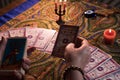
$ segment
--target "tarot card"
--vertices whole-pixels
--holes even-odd
[[[110,73],[120,68],[120,65],[116,63],[113,59],[110,59],[102,63],[96,67],[92,70],[85,74],[86,78],[89,80],[94,80],[105,75]]]
[[[91,53],[91,57],[89,62],[84,69],[85,72],[88,72],[100,64],[104,62],[104,61],[112,58],[112,56],[111,56],[105,52],[101,50],[98,48]]]
[[[75,42],[77,35],[79,27],[77,26],[63,25],[61,25],[59,30],[57,38],[52,52],[52,55],[57,57],[64,58],[64,53],[66,45],[72,42],[72,43],[76,43]]]
[[[92,45],[90,45],[89,48],[91,53],[95,51],[95,50],[98,48]]]
[[[15,29],[8,30],[10,34],[10,37],[24,37],[25,33],[25,28],[13,28]]]
[[[34,45],[34,47],[35,47],[40,50],[43,51],[45,50],[46,46],[48,46],[48,45],[50,41],[53,37],[56,31],[55,30],[45,29],[44,29],[42,33],[38,35],[38,36]]]
[[[34,44],[38,36],[39,35],[45,30],[42,28],[36,28],[26,27],[25,37],[27,37],[27,45],[28,47],[32,47]]]
[[[2,37],[7,38],[11,37],[10,36],[8,31],[3,31],[5,32],[0,32],[0,39],[1,41]]]
[[[104,76],[94,80],[120,80],[120,69],[117,70]]]
[[[26,49],[26,40],[28,40],[24,37],[18,37],[20,38],[16,37],[18,38],[13,37],[15,38],[8,38],[4,53],[1,60],[0,61],[1,61],[0,70],[1,71],[7,71],[7,72],[15,70],[21,70],[22,66],[23,57],[24,57]]]
[[[51,39],[49,44],[48,45],[45,50],[45,52],[51,53],[53,49],[55,43],[58,33],[59,32],[56,32],[52,39]]]

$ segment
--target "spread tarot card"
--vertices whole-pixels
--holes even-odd
[[[84,72],[89,72],[89,71],[97,66],[107,60],[111,59],[112,57],[110,55],[98,48],[91,53],[91,57],[89,62],[84,69]]]
[[[37,37],[38,37],[38,35],[42,33],[44,30],[43,28],[38,28],[26,27],[25,30],[26,30],[25,35],[27,38],[27,45],[28,47],[32,47],[33,46],[35,42]]]
[[[25,28],[16,28],[8,30],[10,34],[10,37],[24,37],[25,33]]]
[[[57,38],[53,49],[52,55],[57,57],[64,58],[64,53],[66,45],[70,43],[75,43],[75,42],[77,35],[79,27],[77,26],[63,25],[61,25],[59,30]]]
[[[50,53],[52,53],[53,48],[58,34],[58,32],[56,32],[53,37],[50,41],[48,45],[45,50],[45,52]]]
[[[5,32],[0,32],[0,39],[1,41],[2,37],[7,38],[11,37],[10,36],[8,31],[3,31]]]
[[[120,69],[119,69],[113,72],[103,76],[97,79],[94,80],[120,80]]]
[[[102,63],[87,73],[85,75],[87,80],[94,80],[108,74],[110,74],[110,73],[120,69],[120,65],[113,60],[114,59],[110,59]],[[103,80],[104,80],[104,79],[103,78]],[[106,80],[107,80],[107,79],[106,78]]]
[[[46,45],[47,47],[50,41],[53,37],[56,32],[55,30],[44,29],[42,33],[39,34],[34,45],[34,47],[35,47],[39,50],[44,51],[46,47]]]
[[[7,43],[5,48],[4,53],[1,60],[0,71],[9,71],[7,72],[14,70],[21,70],[23,57],[25,56],[24,52],[25,54],[26,44],[26,40],[28,40],[24,37],[18,37],[20,38],[16,37],[18,38],[8,38]]]

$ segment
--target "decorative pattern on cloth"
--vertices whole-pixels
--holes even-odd
[[[27,0],[20,5],[19,6],[17,5],[18,6],[12,9],[6,13],[0,16],[0,26],[1,26],[7,22],[8,21],[14,18],[18,15],[25,11],[34,5],[41,0]],[[12,5],[13,8],[15,5]],[[12,4],[12,3],[11,2],[11,4]]]
[[[108,53],[110,53],[116,61],[120,64],[120,54],[119,56],[120,50],[120,15],[118,14],[113,14],[115,12],[112,10],[103,8],[94,4],[89,3],[82,1],[78,2],[68,2],[67,5],[66,14],[62,17],[65,22],[66,22],[65,24],[71,25],[75,25],[79,26],[79,32],[78,36],[81,36],[87,39],[91,44],[100,48]],[[52,29],[58,30],[59,29],[59,25],[55,22],[58,18],[54,11],[54,0],[43,0],[41,1],[26,11],[12,19],[0,27],[0,31],[3,31],[7,29],[20,27],[33,26],[35,23],[37,26],[38,27]],[[32,60],[32,63],[28,72],[28,73],[25,78],[28,79],[30,78],[32,80],[36,79],[41,80],[61,80],[61,74],[65,67],[63,59],[55,58],[52,57],[48,54],[43,53],[45,52],[35,51],[28,57]],[[116,30],[118,34],[117,33],[117,37],[115,41],[115,45],[109,46],[105,45],[102,41],[103,41],[103,31],[108,28],[112,28]],[[97,16],[96,18],[92,19],[88,19],[83,16],[83,12],[89,9],[94,9],[107,15],[111,14],[111,15],[112,16],[106,17]],[[33,76],[30,76],[31,75]]]
[[[28,72],[25,76],[25,80],[30,80],[28,79],[33,80],[62,80],[62,76],[64,69],[65,71],[66,66],[65,61],[63,59],[57,58],[54,57],[49,54],[42,52],[41,52],[37,50],[33,51],[31,54],[31,56],[29,56],[30,60],[32,60],[32,63]]]
[[[0,8],[0,15],[2,15],[7,12],[16,7],[17,6],[18,6],[22,3],[26,1],[27,0],[15,0],[11,1],[9,0],[5,0],[2,2],[1,0],[0,4],[2,8]],[[2,5],[3,5],[3,6],[2,7]],[[14,6],[13,7],[13,5],[14,5]]]

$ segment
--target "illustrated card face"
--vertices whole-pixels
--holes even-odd
[[[95,80],[120,80],[120,69],[117,70],[104,76],[97,79]]]
[[[117,64],[113,59],[109,59],[111,60],[108,60],[103,63],[102,63],[96,67],[92,70],[85,74],[86,78],[89,80],[93,80],[100,77],[110,73],[120,68],[119,64]]]
[[[25,51],[26,45],[26,40],[28,40],[24,37],[18,37],[20,38],[16,37],[18,38],[8,38],[4,53],[2,57],[2,61],[1,59],[2,62],[0,66],[0,70],[16,70],[21,68],[22,66],[21,67],[23,59]]]
[[[53,49],[52,55],[57,57],[64,58],[64,53],[66,45],[72,42],[73,43],[75,43],[75,39],[76,39],[79,27],[77,26],[61,25],[59,30],[58,35],[56,40],[55,45]]]
[[[2,37],[7,38],[11,37],[10,36],[8,31],[3,31],[5,32],[0,32],[0,39],[1,41]]]
[[[53,37],[56,32],[55,30],[45,29],[44,30],[41,34],[39,34],[35,43],[34,46],[35,47],[40,50],[43,51],[46,47],[46,45],[47,47],[50,41]]]
[[[84,69],[85,72],[89,72],[89,71],[97,66],[102,63],[106,60],[113,58],[108,54],[98,48],[96,50],[91,53],[91,57],[89,62]]]
[[[58,32],[56,32],[52,39],[50,41],[48,45],[45,50],[45,52],[51,53],[55,44],[56,39],[58,34]]]
[[[42,28],[36,28],[26,27],[25,30],[26,28],[25,37],[27,37],[27,46],[30,47],[34,45],[36,40],[38,36],[38,35],[43,34],[41,33],[45,30]]]
[[[9,30],[10,36],[11,37],[24,37],[25,33],[25,28],[17,28]]]

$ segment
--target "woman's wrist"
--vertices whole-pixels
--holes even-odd
[[[74,60],[76,61],[67,62],[67,66],[72,66],[73,65],[82,69],[83,70],[84,69],[84,65],[78,60]]]
[[[72,66],[68,66],[64,72],[63,75],[63,80],[85,80],[83,70],[81,68],[74,65],[70,65]]]

